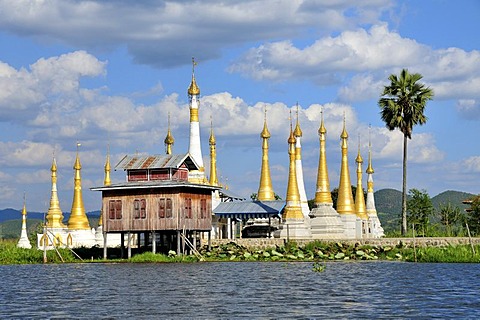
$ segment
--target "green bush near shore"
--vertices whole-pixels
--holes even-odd
[[[36,248],[28,249],[23,248],[19,248],[16,246],[16,242],[2,241],[4,242],[0,242],[0,264],[34,264],[43,263],[43,251]],[[70,250],[66,249],[58,249],[58,253],[54,250],[47,250],[47,261],[50,263],[62,263],[62,258],[64,262],[72,262],[79,261]]]
[[[470,245],[464,245],[440,247],[421,247],[414,249],[410,247],[405,247],[401,244],[396,246],[349,245],[338,242],[325,242],[315,241],[301,247],[294,242],[289,242],[285,246],[266,249],[250,249],[240,246],[233,242],[211,248],[203,247],[199,251],[204,261],[310,261],[314,262],[325,261],[339,261],[382,260],[414,262],[438,262],[476,263],[480,262],[480,245],[474,246],[475,255]],[[178,256],[172,251],[167,254],[154,254],[148,251],[134,255],[129,259],[102,260],[99,254],[100,248],[81,248],[75,251],[85,260],[81,259],[69,249],[58,249],[58,253],[54,250],[47,251],[47,263],[78,262],[116,262],[149,263],[187,262],[195,262],[201,259],[193,255],[182,255]],[[15,242],[0,242],[0,264],[34,264],[43,263],[43,251],[35,248],[29,249],[17,248]]]

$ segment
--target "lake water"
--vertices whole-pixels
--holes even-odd
[[[268,319],[376,319],[380,318],[423,319],[439,318],[446,319],[480,319],[480,264],[427,264],[388,262],[328,262],[324,272],[313,272],[313,263],[238,262],[234,263],[150,264],[73,264],[0,266],[0,319],[239,319],[243,318]]]

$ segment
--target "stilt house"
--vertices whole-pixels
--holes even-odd
[[[132,233],[137,233],[140,240],[140,234],[144,233],[145,244],[149,244],[150,234],[152,246],[155,247],[156,239],[160,239],[160,244],[166,246],[170,249],[176,248],[179,253],[180,239],[182,234],[188,237],[193,237],[199,232],[210,232],[212,225],[212,192],[220,187],[203,184],[192,183],[188,181],[189,171],[200,169],[189,153],[178,155],[160,155],[146,156],[126,155],[114,168],[126,170],[126,182],[93,188],[96,191],[102,191],[103,229],[105,236],[109,233],[121,233],[123,239],[125,233],[130,237]]]

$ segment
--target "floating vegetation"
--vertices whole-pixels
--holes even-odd
[[[231,261],[316,261],[320,260],[324,261],[369,260],[403,260],[403,255],[399,252],[407,250],[404,248],[387,246],[387,247],[363,245],[354,244],[350,245],[341,243],[331,243],[315,241],[301,247],[294,242],[287,243],[285,246],[277,246],[273,248],[263,249],[251,249],[243,247],[233,242],[212,247],[209,251],[206,246],[200,250],[200,254],[206,257],[207,261],[220,261],[224,260]]]
[[[326,264],[322,263],[321,263],[317,261],[313,265],[313,271],[316,272],[324,272],[326,268]]]

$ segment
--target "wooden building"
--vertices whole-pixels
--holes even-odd
[[[132,234],[136,234],[138,240],[143,239],[143,246],[152,245],[152,252],[156,251],[157,241],[164,250],[176,249],[178,254],[185,238],[195,243],[199,232],[210,232],[212,227],[212,192],[221,188],[205,184],[195,184],[188,181],[188,171],[200,169],[189,154],[179,155],[160,155],[146,156],[126,155],[114,168],[126,170],[126,182],[93,188],[92,190],[102,192],[102,219],[105,243],[109,233],[121,233],[122,247],[124,243],[124,236],[127,235],[128,254],[131,256]]]

